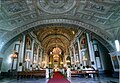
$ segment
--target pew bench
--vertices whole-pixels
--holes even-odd
[[[73,71],[71,71],[71,77],[75,77],[78,76],[78,72],[80,71],[75,70]]]
[[[87,75],[92,74],[94,79],[95,77],[95,76],[99,78],[99,71],[97,70],[84,70],[80,71],[74,70],[76,71],[71,71],[71,77],[78,76],[80,75],[84,77]]]
[[[25,71],[17,72],[17,76],[18,80],[20,78],[27,78],[40,77],[45,77],[46,75],[46,70],[38,70],[36,71]]]

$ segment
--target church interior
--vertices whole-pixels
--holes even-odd
[[[18,83],[25,82],[34,83],[32,82],[39,83],[58,83],[57,80],[60,83],[119,83],[120,50],[120,0],[0,0],[0,83]]]

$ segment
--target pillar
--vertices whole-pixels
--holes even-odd
[[[90,58],[91,62],[95,62],[94,63],[92,66],[96,69],[97,69],[96,64],[94,52],[93,48],[92,43],[88,34],[86,32],[88,46]]]
[[[43,50],[41,48],[40,53],[40,66],[42,66],[42,60]]]
[[[72,54],[72,50],[71,52],[72,49],[70,47],[70,52],[71,62],[71,66],[73,62],[72,57],[73,59]]]
[[[83,64],[82,63],[82,58],[80,46],[80,42],[79,38],[77,38],[78,48],[79,56],[80,64]],[[82,65],[80,65],[80,66],[81,66]]]
[[[38,45],[37,52],[37,65],[39,62],[39,47]]]
[[[25,49],[25,45],[26,35],[23,35],[21,44],[20,47],[21,45],[20,50],[20,54],[22,54],[17,57],[19,58],[18,61],[19,59],[18,64],[18,71],[23,71],[23,65],[24,61]]]
[[[32,72],[33,68],[33,64],[34,52],[34,45],[35,41],[33,39],[32,41],[32,47],[31,51],[30,64],[30,69]]]
[[[75,48],[73,44],[73,48],[74,60],[74,65],[76,65],[76,59]]]

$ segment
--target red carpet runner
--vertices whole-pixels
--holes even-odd
[[[53,78],[48,81],[48,83],[71,83],[65,78],[64,77],[60,72],[59,72],[55,72]]]

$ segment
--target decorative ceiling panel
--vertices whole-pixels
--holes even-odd
[[[99,3],[91,1],[88,1],[85,6],[84,9],[84,10],[91,11],[98,13],[105,14],[108,12],[109,9],[110,11],[111,5],[107,4],[108,3],[104,4],[99,2]]]
[[[106,14],[102,14],[96,13],[93,15],[96,17],[105,19],[109,19],[109,17],[114,13],[112,12],[107,12]]]
[[[63,13],[64,13],[72,9],[75,5],[76,4],[76,0],[39,0],[39,2],[37,2],[39,9],[40,9],[48,13],[56,14]]]
[[[120,1],[118,0],[1,0],[0,15],[0,29],[10,31],[18,30],[20,28],[18,27],[24,26],[28,24],[31,24],[38,21],[45,23],[41,20],[48,20],[53,19],[53,21],[52,23],[57,23],[57,20],[55,22],[54,19],[73,20],[74,21],[83,22],[85,22],[81,24],[79,25],[83,26],[82,24],[86,24],[85,28],[88,26],[86,25],[90,25],[94,26],[102,31],[106,31],[106,34],[102,34],[101,32],[101,35],[107,35],[108,33],[113,34],[112,36],[114,36],[115,35],[110,31],[107,29],[116,28],[120,28]],[[98,34],[99,34],[100,31],[94,33]],[[93,32],[94,32],[94,29],[90,28]],[[39,24],[41,23],[37,23],[35,24]],[[5,33],[3,30],[3,34]],[[5,34],[9,35],[8,33]],[[46,24],[46,21],[45,22]]]
[[[10,1],[12,2],[6,3],[3,5],[2,6],[2,7],[7,14],[10,15],[11,15],[22,12],[27,10],[27,7],[25,2],[24,1],[14,2]]]
[[[106,20],[104,19],[99,19],[97,22],[101,24],[105,24]]]
[[[17,27],[17,26],[25,24],[25,22],[27,22],[33,19],[35,19],[37,20],[39,16],[43,16],[46,17],[48,15],[52,15],[48,13],[53,13],[57,15],[58,14],[62,14],[62,12],[66,13],[66,15],[72,15],[74,17],[79,17],[80,20],[85,19],[87,19],[88,22],[94,22],[91,24],[103,24],[104,26],[111,24],[109,23],[114,23],[111,21],[115,21],[119,19],[117,18],[120,17],[119,12],[120,12],[119,7],[120,7],[118,2],[111,0],[113,1],[108,0],[106,1],[96,0],[95,2],[91,1],[87,1],[79,0],[81,1],[75,0],[67,0],[69,1],[61,0],[33,0],[11,0],[13,1],[6,0],[2,0],[2,13],[0,15],[1,20],[9,23],[5,23],[11,28],[9,29],[13,28]],[[51,9],[47,8],[47,6],[51,7]],[[13,18],[15,18],[18,17],[18,20]],[[5,21],[8,20],[10,20],[9,21]],[[14,21],[16,23],[13,23]],[[14,19],[15,21],[12,20]],[[42,4],[43,3],[45,4]],[[54,9],[56,10],[53,10]],[[10,21],[11,20],[11,23]],[[106,25],[105,24],[106,22]],[[12,25],[13,24],[13,27]]]

